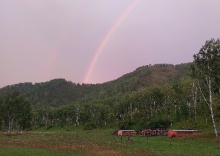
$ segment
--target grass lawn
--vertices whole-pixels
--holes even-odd
[[[29,148],[25,147],[11,146],[1,146],[0,149],[0,155],[3,156],[64,156],[62,155],[71,156],[79,156],[80,154],[58,152],[44,150],[38,149]]]
[[[115,136],[111,135],[112,129],[104,129],[100,130],[84,131],[81,129],[64,130],[52,129],[48,131],[44,130],[32,131],[25,132],[23,135],[17,135],[7,136],[1,132],[0,137],[0,155],[41,155],[49,156],[70,155],[139,155],[177,155],[184,156],[193,155],[204,156],[208,155],[219,156],[220,154],[220,148],[216,145],[213,134],[204,134],[192,137],[178,138],[169,139],[167,136],[149,137],[145,137],[137,136],[131,137],[131,141],[126,137]]]

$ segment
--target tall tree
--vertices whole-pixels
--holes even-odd
[[[213,109],[213,97],[215,86],[219,81],[219,77],[220,65],[219,60],[220,62],[220,40],[218,39],[216,40],[212,39],[208,41],[207,40],[204,46],[200,49],[199,53],[195,54],[194,57],[194,65],[192,69],[193,71],[193,75],[194,77],[195,75],[199,82],[199,88],[202,93],[204,100],[208,105],[210,110],[211,117],[216,138],[217,140],[218,138],[218,133],[216,124],[215,119],[215,115]]]
[[[1,110],[1,115],[4,121],[6,128],[7,126],[7,131],[8,135],[10,135],[13,127],[16,126],[18,129],[20,131],[28,126],[30,122],[31,118],[31,110],[29,101],[22,96],[22,95],[17,92],[13,92],[15,93],[11,93],[5,96],[2,101],[0,106]]]

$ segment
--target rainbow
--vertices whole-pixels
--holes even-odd
[[[112,25],[109,30],[104,37],[98,46],[96,50],[93,55],[85,75],[83,81],[83,83],[89,83],[89,81],[91,74],[93,71],[95,65],[99,57],[103,51],[104,48],[113,34],[119,26],[129,14],[141,0],[134,0],[126,9],[116,20]]]

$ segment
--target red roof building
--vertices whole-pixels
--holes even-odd
[[[169,130],[168,132],[168,136],[169,138],[178,137],[188,136],[198,134],[202,133],[201,132],[197,130]]]

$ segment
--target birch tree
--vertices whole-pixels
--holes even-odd
[[[200,49],[199,53],[195,54],[194,57],[194,67],[192,68],[194,73],[193,75],[197,77],[198,83],[199,90],[200,90],[205,102],[208,104],[212,121],[213,126],[215,135],[218,142],[218,133],[215,119],[215,115],[213,109],[213,99],[215,87],[218,82],[220,67],[219,63],[220,57],[220,40],[218,39],[216,40],[212,39],[208,41],[207,40],[204,46]]]
[[[17,92],[15,92],[13,93],[8,95],[3,98],[3,100],[0,105],[1,115],[7,128],[7,134],[10,135],[13,128],[16,127],[18,131],[22,131],[23,129],[27,127],[27,126],[30,122],[31,118],[31,110],[29,101],[27,100],[21,95]]]

